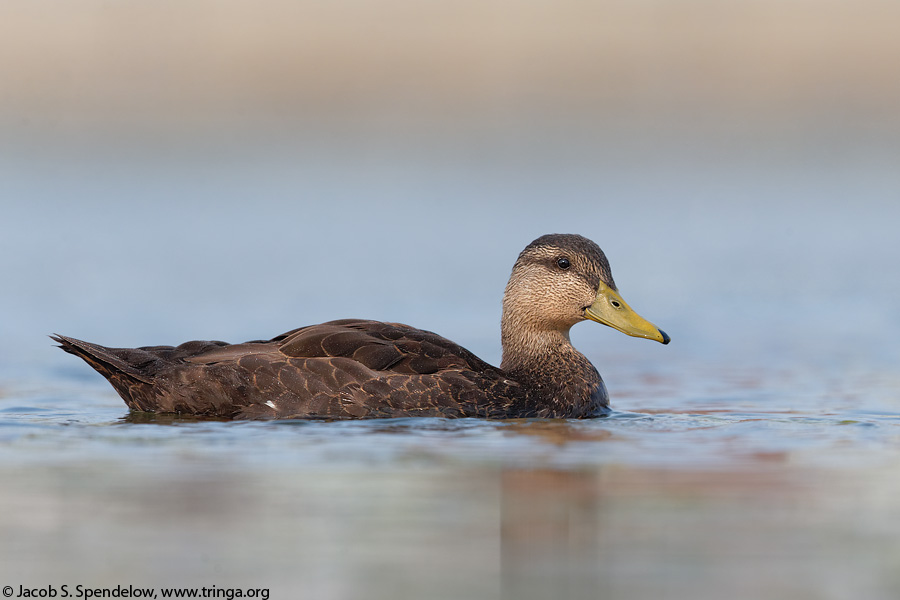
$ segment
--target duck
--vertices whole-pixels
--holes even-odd
[[[50,337],[65,351],[81,358],[108,380],[132,411],[225,419],[320,419],[325,420],[422,417],[509,419],[514,418],[589,418],[609,414],[609,396],[601,375],[588,359],[571,345],[570,328],[585,319],[606,325],[628,335],[668,344],[671,337],[635,312],[620,296],[605,254],[595,242],[576,234],[547,234],[526,245],[515,262],[503,296],[501,323],[502,360],[499,367],[492,366],[461,346],[437,334],[398,323],[348,318],[297,328],[270,339],[232,344],[220,341],[190,341],[177,346],[150,346],[135,348],[111,348],[56,334]]]

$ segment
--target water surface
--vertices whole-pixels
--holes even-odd
[[[896,261],[900,187],[894,167],[878,149],[838,163],[808,147],[800,158],[718,155],[714,146],[685,159],[677,144],[617,157],[609,146],[535,146],[527,152],[499,143],[471,162],[465,142],[328,142],[279,142],[186,152],[106,147],[3,154],[4,218],[1,229],[3,341],[0,347],[0,584],[27,585],[270,587],[272,598],[896,598],[900,592],[900,394]],[[548,231],[577,231],[605,247],[623,295],[638,311],[673,335],[666,348],[589,323],[575,328],[572,338],[604,375],[616,412],[607,418],[586,421],[397,419],[361,422],[220,422],[130,414],[112,390],[85,365],[53,348],[46,334],[57,332],[115,346],[179,343],[188,339],[258,340],[307,323],[350,316],[397,320],[439,331],[496,364],[499,360],[499,300],[511,265],[521,246]]]

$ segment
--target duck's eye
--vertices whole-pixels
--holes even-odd
[[[564,270],[569,268],[570,266],[570,261],[566,258],[562,257],[564,258],[561,258],[557,259],[556,263],[559,268]]]

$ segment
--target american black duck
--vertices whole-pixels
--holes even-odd
[[[608,393],[597,370],[570,342],[569,329],[587,318],[628,334],[668,344],[671,338],[633,311],[619,295],[606,257],[596,243],[577,235],[552,234],[539,237],[520,253],[504,293],[501,329],[503,356],[500,368],[489,365],[462,347],[434,333],[401,324],[349,319],[298,328],[269,340],[232,344],[219,341],[191,341],[176,347],[109,348],[63,336],[53,336],[63,350],[80,357],[106,378],[132,410],[242,419],[322,418],[334,419],[424,416],[507,418],[525,417],[582,418],[607,412]]]

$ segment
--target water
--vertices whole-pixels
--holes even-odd
[[[896,301],[900,180],[882,148],[860,142],[837,159],[802,144],[774,157],[697,140],[689,157],[678,140],[615,149],[567,130],[523,151],[515,139],[346,140],[267,138],[212,147],[146,146],[101,141],[87,148],[19,147],[2,155],[3,187],[0,404],[0,584],[49,585],[268,588],[274,598],[895,598],[900,592],[900,312]],[[271,336],[303,324],[347,316],[398,320],[441,332],[493,363],[499,362],[499,300],[514,257],[530,239],[550,231],[578,231],[605,247],[625,300],[674,338],[666,348],[588,323],[574,328],[573,339],[604,375],[616,413],[591,421],[401,419],[361,422],[222,422],[131,415],[108,385],[81,362],[53,348],[46,334],[57,332],[115,346],[175,343],[196,338],[236,341]]]

